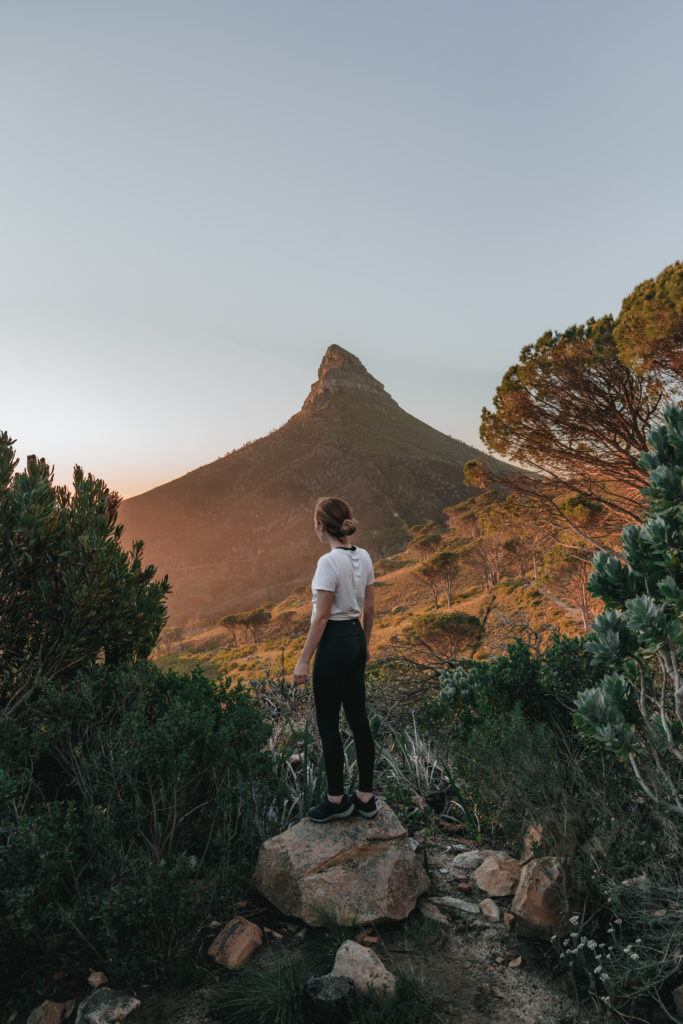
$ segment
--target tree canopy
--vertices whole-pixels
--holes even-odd
[[[123,526],[116,523],[120,498],[101,481],[75,467],[72,489],[54,486],[52,472],[43,460],[30,456],[25,471],[18,473],[12,438],[5,432],[0,432],[0,703],[10,715],[32,694],[41,679],[62,680],[101,660],[110,665],[149,656],[167,617],[165,599],[170,589],[167,579],[155,580],[156,567],[142,564],[143,542],[135,541],[128,552],[121,545]]]
[[[545,503],[551,514],[581,532],[581,525],[561,504],[570,492],[603,509],[602,529],[613,532],[629,522],[640,522],[644,513],[641,491],[648,479],[639,459],[651,430],[656,427],[668,402],[680,401],[683,390],[683,263],[668,267],[657,279],[640,284],[624,302],[618,319],[608,316],[560,332],[549,332],[522,350],[519,361],[507,371],[495,394],[492,409],[483,409],[480,436],[490,450],[536,473],[499,478],[482,466],[479,474]]]

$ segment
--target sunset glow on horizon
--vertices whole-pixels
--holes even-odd
[[[384,0],[372,5],[271,4],[163,3],[102,5],[36,2],[5,4],[0,15],[0,106],[7,159],[0,196],[4,245],[0,256],[1,426],[15,438],[21,462],[33,452],[55,466],[56,481],[67,484],[77,463],[127,498],[188,472],[278,427],[301,408],[327,346],[337,343],[356,355],[406,411],[477,448],[480,412],[523,347],[545,332],[614,312],[633,287],[682,257],[680,168],[683,142],[674,130],[683,84],[683,7],[669,2],[548,5],[533,0],[419,5]]]

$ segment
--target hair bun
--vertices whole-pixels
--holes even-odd
[[[354,533],[357,529],[357,525],[355,521],[347,518],[343,522],[340,528],[340,536],[347,536]]]

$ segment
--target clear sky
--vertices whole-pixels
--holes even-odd
[[[0,4],[0,426],[17,439],[21,457],[33,451],[55,465],[57,480],[67,483],[77,462],[127,497],[193,469],[282,424],[303,402],[327,345],[338,343],[357,355],[407,411],[476,446],[480,411],[521,349],[544,332],[617,310],[633,287],[683,256],[683,59],[683,4],[678,0],[447,0],[3,0]]]

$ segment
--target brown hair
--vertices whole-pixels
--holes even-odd
[[[315,519],[329,535],[338,538],[347,536],[354,533],[357,528],[357,524],[353,517],[352,509],[345,500],[337,497],[320,497],[317,502],[315,508]]]

